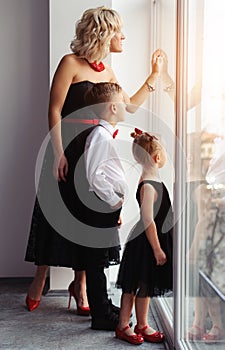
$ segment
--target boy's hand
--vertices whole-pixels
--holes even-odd
[[[118,222],[118,227],[121,227],[122,223],[122,217],[120,215]]]
[[[111,206],[112,209],[118,209],[122,207],[124,200],[123,196],[115,206]]]

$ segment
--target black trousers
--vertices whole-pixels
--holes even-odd
[[[107,260],[108,249],[102,248],[88,248],[89,254],[89,258],[91,262],[86,269],[86,275],[87,295],[91,313],[91,317],[95,318],[107,316],[111,312],[109,302],[107,291],[107,283],[106,276],[104,270],[104,265],[106,258]]]

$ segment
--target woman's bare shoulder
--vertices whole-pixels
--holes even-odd
[[[81,71],[84,65],[85,64],[83,59],[79,58],[74,54],[73,53],[71,54],[67,54],[62,57],[57,68],[57,74],[62,73],[60,74],[66,75],[68,75],[73,78],[71,79],[73,80],[76,75]]]
[[[76,54],[70,53],[69,54],[65,54],[61,59],[61,63],[68,65],[74,65],[75,63],[77,64],[81,64],[83,60],[75,55]]]

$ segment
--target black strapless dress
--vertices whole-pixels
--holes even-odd
[[[164,184],[162,183],[149,180],[144,180],[139,184],[136,195],[139,206],[141,206],[140,199],[140,191],[143,184],[150,183],[155,189],[158,195],[157,200],[154,204],[154,219],[160,244],[167,257],[167,262],[162,266],[157,266],[152,248],[146,236],[142,219],[140,219],[131,231],[123,255],[116,284],[118,288],[122,288],[124,293],[136,293],[140,297],[145,297],[162,296],[167,292],[172,291],[173,282],[173,266],[172,261],[173,239],[173,217],[172,208],[168,192]]]
[[[65,201],[61,197],[61,193],[67,196],[66,201],[72,204],[73,200],[69,186],[73,182],[74,176],[73,170],[78,150],[78,145],[73,141],[77,135],[94,125],[96,120],[96,115],[85,105],[84,98],[85,92],[91,87],[93,83],[88,81],[82,81],[71,85],[68,91],[62,111],[62,121],[61,125],[62,133],[62,139],[64,150],[69,165],[68,180],[66,184],[62,181],[58,183],[54,178],[52,173],[54,158],[50,139],[47,145],[41,168],[34,208],[31,223],[30,233],[26,250],[25,261],[33,262],[37,265],[41,265],[70,267],[77,270],[85,270],[87,255],[84,246],[76,242],[73,238],[77,232],[71,232],[71,226],[68,222],[68,211],[65,205]],[[110,265],[119,263],[119,246],[108,249],[105,261],[105,268]],[[84,122],[88,120],[88,124]]]

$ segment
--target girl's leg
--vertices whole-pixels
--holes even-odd
[[[147,324],[148,326],[148,314],[150,302],[150,297],[136,297],[135,307],[136,311],[137,324],[137,328],[140,329],[144,328]],[[149,326],[145,331],[145,334],[152,334],[156,332],[153,328]]]
[[[208,306],[206,298],[202,297],[196,297],[194,302],[195,308],[194,312],[195,314],[193,324],[194,325],[198,326],[200,329],[204,330],[205,328],[205,322],[208,311]]]
[[[223,325],[221,313],[220,302],[218,298],[214,297],[210,298],[208,298],[207,301],[208,305],[209,313],[212,323],[212,327],[208,334],[210,334],[214,335],[214,336],[219,338],[221,335],[223,327]]]
[[[29,288],[28,294],[31,299],[36,300],[40,300],[41,298],[42,292],[45,284],[47,271],[48,271],[48,266],[44,265],[40,266],[37,266],[36,273],[34,278]]]
[[[164,334],[156,330],[149,326],[148,321],[148,314],[150,301],[150,297],[138,297],[137,295],[136,300],[135,306],[136,308],[136,312],[137,324],[134,329],[135,333],[140,334],[141,334],[145,341],[156,343],[163,342],[165,337],[164,338]]]
[[[208,311],[208,307],[207,302],[206,302],[204,297],[196,297],[194,300],[194,318],[192,326],[189,329],[187,335],[190,340],[200,340],[202,337],[205,331],[205,322]]]
[[[78,303],[78,306],[83,307],[88,307],[88,303],[86,291],[86,275],[85,271],[74,271],[74,294]]]
[[[135,297],[134,293],[130,294],[126,293],[122,293],[121,300],[121,304],[120,317],[118,327],[121,330],[128,326],[130,322],[130,315],[131,315],[134,303]],[[125,331],[127,335],[131,335],[135,334],[131,328],[129,328]]]

